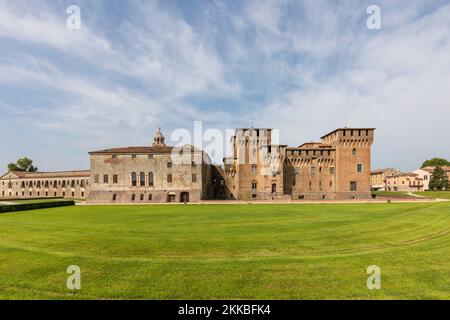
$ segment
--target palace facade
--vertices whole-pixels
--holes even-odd
[[[213,165],[208,155],[203,151],[190,145],[179,147],[167,146],[163,135],[159,129],[154,137],[151,145],[145,146],[113,148],[89,152],[90,158],[90,170],[48,173],[9,172],[0,178],[1,199],[43,198],[52,197],[87,198],[88,203],[144,203],[197,202],[203,200],[314,200],[369,199],[371,195],[370,170],[371,152],[375,128],[340,128],[322,136],[319,142],[309,142],[296,147],[291,147],[272,143],[272,128],[238,128],[231,140],[232,148],[232,157],[224,159],[224,166]]]
[[[89,189],[90,173],[89,169],[80,171],[48,172],[9,172],[0,177],[0,199],[23,199],[46,198],[65,198],[82,199],[86,198]]]
[[[255,199],[266,200],[274,199],[299,200],[354,199],[367,199],[371,197],[370,186],[370,171],[371,149],[375,128],[345,128],[337,129],[321,137],[321,142],[304,143],[298,147],[289,147],[285,145],[273,145],[271,139],[272,129],[258,128],[240,128],[232,138],[233,157],[224,159],[225,198],[245,200]]]

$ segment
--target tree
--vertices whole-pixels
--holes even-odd
[[[449,190],[450,185],[449,182],[448,177],[446,173],[441,167],[437,166],[434,170],[429,184],[429,189],[432,190]]]
[[[8,164],[8,170],[11,171],[31,172],[35,172],[38,171],[38,168],[34,166],[33,165],[33,161],[30,159],[26,157],[19,159],[16,163],[12,163]]]
[[[448,160],[441,158],[435,158],[428,160],[424,161],[421,167],[422,168],[431,166],[435,167],[440,166],[450,166],[450,162]]]

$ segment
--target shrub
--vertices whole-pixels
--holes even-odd
[[[67,206],[71,206],[75,205],[75,201],[57,201],[55,202],[48,202],[34,203],[30,203],[10,205],[0,206],[0,213],[14,212],[21,211],[34,210],[48,208]]]

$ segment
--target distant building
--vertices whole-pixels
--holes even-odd
[[[427,167],[423,168],[420,170],[428,172],[430,175],[428,181],[427,187],[426,191],[428,189],[429,181],[431,180],[432,174],[436,167],[432,166]],[[445,171],[450,183],[450,166],[441,166],[441,168]]]
[[[90,152],[91,182],[88,203],[153,203],[176,202],[196,202],[211,198],[211,163],[207,154],[191,145],[178,148],[166,145],[164,137],[159,128],[150,146],[115,148]]]
[[[387,191],[401,191],[405,192],[424,191],[424,179],[420,178],[418,174],[412,173],[401,173],[403,174],[398,174],[391,176],[386,177],[386,183]]]
[[[370,179],[371,179],[371,190],[374,191],[385,191],[386,189],[386,178],[390,176],[391,176],[403,173],[399,170],[394,168],[387,168],[385,169],[377,169],[372,171]]]
[[[298,147],[289,147],[285,145],[273,145],[271,139],[271,129],[259,128],[238,128],[232,139],[233,157],[224,160],[225,164],[225,185],[227,198],[243,200],[256,199],[283,199],[304,200],[341,199],[367,199],[371,197],[370,188],[370,171],[371,149],[375,128],[343,128],[337,129],[321,137],[321,141],[302,144]]]
[[[417,174],[418,177],[423,180],[423,190],[429,190],[429,184],[432,176],[432,172],[422,169],[418,169],[411,172],[414,174]]]
[[[0,190],[1,198],[5,199],[50,198],[54,197],[67,198],[79,198],[84,199],[87,195],[89,185],[90,173],[88,169],[81,171],[47,172],[9,172],[0,177]]]
[[[227,200],[298,200],[371,199],[371,146],[373,142],[375,128],[339,128],[321,137],[321,141],[305,143],[297,147],[291,147],[272,143],[272,128],[238,128],[231,140],[233,153],[232,157],[224,159],[224,167],[212,165],[209,157],[205,152],[190,145],[179,147],[166,146],[163,134],[158,129],[151,145],[146,146],[113,148],[89,152],[90,158],[90,171],[79,171],[44,173],[27,173],[9,172],[0,178],[1,198],[6,199],[66,197],[73,198],[87,198],[89,203],[142,203],[195,202],[214,199]]]

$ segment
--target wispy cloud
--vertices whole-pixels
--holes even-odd
[[[425,158],[433,156],[449,156],[450,142],[442,138],[436,145],[436,137],[446,135],[450,113],[450,58],[449,5],[442,1],[377,1],[382,10],[383,28],[378,31],[368,31],[365,25],[367,1],[333,1],[253,0],[242,2],[217,0],[212,2],[156,1],[78,1],[82,11],[82,30],[67,30],[65,10],[70,1],[22,1],[0,0],[0,135],[14,137],[16,143],[6,140],[9,152],[0,154],[0,167],[24,152],[35,158],[43,169],[62,169],[87,165],[85,151],[100,147],[127,144],[148,144],[155,126],[163,126],[168,130],[182,126],[191,128],[193,120],[204,120],[206,126],[219,128],[248,125],[280,127],[282,141],[296,146],[306,140],[314,140],[326,131],[339,125],[378,127],[374,149],[374,166],[397,166],[411,170]]]

